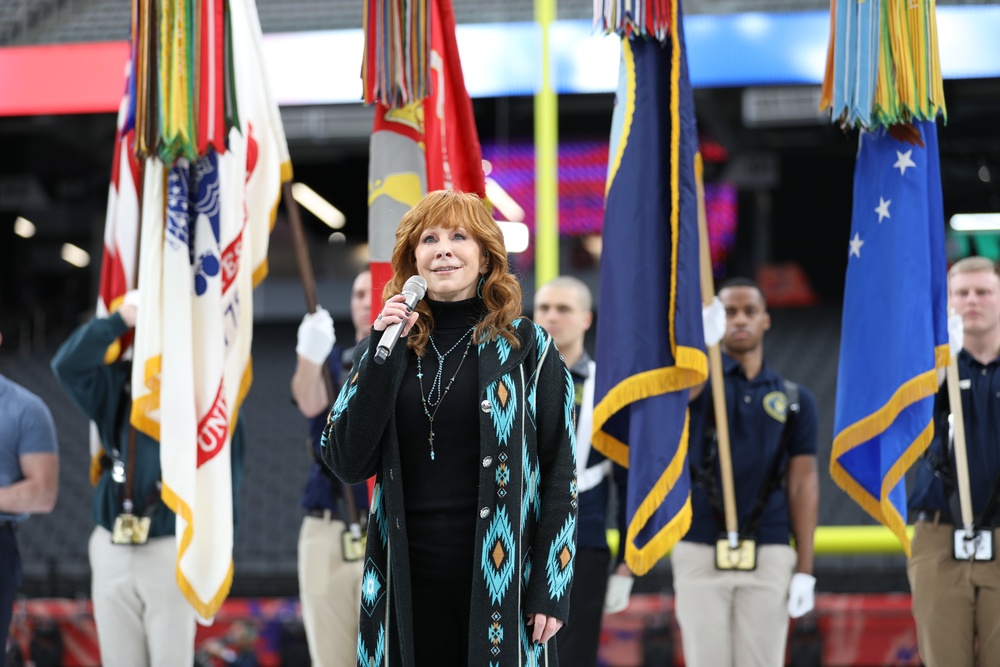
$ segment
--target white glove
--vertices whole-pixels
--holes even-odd
[[[704,334],[706,347],[711,347],[719,343],[722,339],[726,330],[726,314],[725,309],[720,299],[716,295],[710,305],[703,307],[702,311]]]
[[[140,299],[138,290],[130,290],[124,294],[121,301],[116,310],[127,327],[131,328],[136,326]]]
[[[123,298],[121,305],[129,305],[133,306],[138,310],[140,303],[140,293],[138,289],[134,289],[126,292]]]
[[[789,588],[789,595],[787,608],[790,618],[798,618],[805,615],[813,609],[815,605],[815,586],[816,580],[814,576],[804,573],[797,572],[792,577]]]
[[[617,613],[626,609],[629,603],[631,591],[634,579],[631,575],[612,574],[609,578],[603,610],[606,613]]]
[[[317,312],[305,315],[298,329],[297,338],[296,353],[311,362],[317,364],[323,364],[329,355],[336,341],[336,337],[332,318],[328,311],[317,305]]]
[[[956,357],[963,347],[964,341],[964,326],[962,316],[952,310],[948,320],[948,329],[950,353],[953,358]]]

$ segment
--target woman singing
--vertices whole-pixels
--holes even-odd
[[[547,645],[567,616],[575,550],[577,499],[574,454],[574,390],[572,380],[548,333],[522,316],[519,282],[509,272],[502,232],[477,195],[438,190],[425,196],[400,222],[392,257],[394,276],[384,289],[385,304],[368,339],[356,347],[353,366],[329,417],[323,440],[323,458],[341,480],[355,484],[375,474],[363,581],[358,656],[360,665],[453,666],[555,665],[555,654]],[[404,321],[404,339],[381,366],[372,360],[384,329]],[[426,296],[410,313],[400,292],[405,281],[415,274],[427,280]]]

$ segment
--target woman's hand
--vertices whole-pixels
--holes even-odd
[[[533,626],[532,639],[533,643],[539,643],[544,644],[550,639],[563,627],[564,623],[557,618],[538,613],[536,614],[528,614],[528,618],[527,625]]]
[[[410,311],[405,302],[405,297],[401,294],[397,294],[388,300],[374,322],[373,327],[376,331],[384,331],[387,327],[400,322],[406,322],[400,336],[405,337],[416,322],[420,315],[415,311]]]

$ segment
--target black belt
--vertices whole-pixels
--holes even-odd
[[[929,510],[918,510],[914,516],[915,521],[920,522],[924,522],[940,524],[954,524],[949,510],[939,510],[935,511]]]
[[[329,518],[329,520],[340,520],[340,518],[335,511],[315,508],[305,509],[305,516],[316,518]]]

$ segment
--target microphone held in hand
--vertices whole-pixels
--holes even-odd
[[[383,364],[393,349],[401,334],[406,322],[405,320],[391,325],[386,328],[378,345],[374,361],[379,364]],[[427,288],[427,284],[424,278],[416,274],[406,281],[402,290],[408,310],[412,310],[423,297]]]

